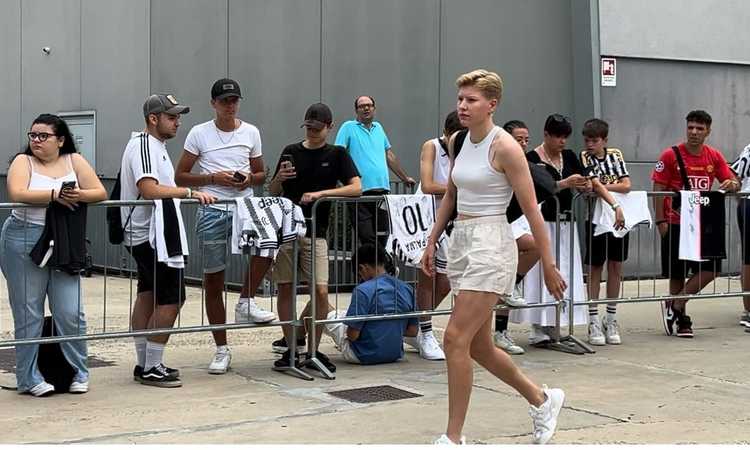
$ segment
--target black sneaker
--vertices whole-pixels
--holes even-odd
[[[678,315],[676,321],[677,325],[677,329],[676,336],[683,338],[693,338],[694,336],[692,328],[692,322],[690,316],[686,315]]]
[[[670,336],[674,334],[674,324],[676,319],[676,315],[672,307],[672,301],[663,301],[665,302],[660,302],[662,319],[662,320],[666,335]]]
[[[139,365],[135,365],[133,372],[133,376],[134,380],[140,382],[141,375],[143,374],[143,367]],[[180,371],[177,369],[170,368],[166,366],[163,366],[166,370],[168,374],[172,375],[177,378],[181,377],[180,376]]]
[[[288,345],[284,336],[280,339],[272,342],[272,352],[281,354],[286,352],[289,350]],[[306,347],[306,339],[304,336],[297,338],[297,349]]]
[[[160,364],[142,373],[139,380],[141,384],[159,387],[172,388],[183,386],[179,378],[173,375],[168,373],[166,367]]]
[[[315,354],[315,358],[323,364],[329,372],[334,373],[336,372],[336,367],[330,360],[326,355],[318,351]],[[305,366],[315,370],[318,370],[317,366],[313,364]],[[307,359],[311,359],[308,353]]]
[[[286,350],[279,359],[274,362],[274,367],[277,368],[289,367],[290,351]],[[297,354],[295,354],[294,359],[294,367],[299,367],[299,358]]]

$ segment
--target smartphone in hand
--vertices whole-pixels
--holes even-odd
[[[283,154],[280,156],[281,166],[286,167],[294,167],[294,160],[293,155],[289,154]]]
[[[76,185],[76,182],[74,181],[66,181],[62,183],[61,188],[61,192],[68,190],[70,190],[75,189]]]
[[[233,180],[236,182],[240,182],[240,183],[245,181],[247,177],[245,175],[238,171],[235,171],[233,175]]]

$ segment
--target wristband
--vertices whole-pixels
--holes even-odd
[[[192,192],[191,188],[185,188],[187,189],[187,193],[186,198],[188,199],[192,198]]]
[[[53,202],[54,200],[55,190],[53,189],[51,189],[51,193],[50,202]]]
[[[210,184],[214,184],[214,175],[212,174],[210,174]]]
[[[617,208],[621,206],[617,203],[613,203],[615,204],[610,205],[613,211],[617,209]]]

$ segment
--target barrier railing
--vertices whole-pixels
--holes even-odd
[[[131,324],[134,294],[134,263],[123,247],[105,244],[104,261],[110,261],[111,251],[119,252],[119,264],[115,267],[105,264],[103,268],[102,287],[101,318],[101,328],[79,319],[76,325],[79,333],[48,337],[24,336],[9,339],[0,338],[0,349],[22,345],[72,341],[113,339],[164,334],[176,334],[272,327],[290,326],[292,342],[296,342],[298,332],[307,328],[308,332],[326,324],[451,315],[453,305],[452,301],[439,308],[395,314],[376,310],[374,314],[329,318],[320,314],[315,283],[316,260],[315,245],[311,246],[310,280],[298,280],[297,248],[299,244],[295,242],[293,266],[294,270],[291,318],[263,324],[250,322],[215,324],[206,323],[206,313],[204,309],[205,287],[200,290],[200,323],[195,323],[195,318],[182,319],[186,311],[180,310],[174,328],[153,328],[134,330]],[[748,291],[733,289],[734,280],[726,278],[726,289],[717,289],[720,281],[714,279],[713,292],[692,293],[657,294],[657,280],[661,278],[657,272],[645,277],[639,270],[624,272],[626,278],[637,281],[636,295],[625,295],[623,282],[620,287],[620,295],[616,298],[578,301],[574,280],[578,272],[591,278],[591,271],[584,272],[584,268],[571,263],[568,278],[569,290],[562,301],[527,305],[523,308],[555,308],[555,329],[547,348],[574,353],[594,352],[592,348],[575,337],[575,308],[593,305],[672,301],[685,298],[692,300],[734,298],[750,295]],[[378,230],[379,221],[388,219],[385,210],[380,216],[377,204],[385,201],[383,196],[353,198],[335,197],[320,199],[312,206],[312,226],[310,235],[315,237],[318,209],[324,203],[331,203],[331,221],[327,238],[332,244],[327,256],[329,261],[333,257],[333,282],[328,283],[328,302],[333,297],[333,310],[339,310],[340,298],[350,286],[356,284],[358,227],[359,204],[376,203],[375,229]],[[129,280],[128,326],[123,328],[111,323],[118,311],[112,314],[110,290],[122,288],[108,286],[113,272],[127,275]],[[556,223],[555,253],[558,266],[564,251],[569,255],[585,250],[575,248],[575,233],[581,232],[577,228],[585,214],[584,207],[593,200],[590,196],[581,195],[574,198],[568,249],[560,247],[561,222],[559,213]],[[656,263],[660,238],[656,229],[648,230],[643,227],[638,227],[630,232],[636,247],[635,261],[629,259],[636,268],[646,266],[642,258],[649,258]],[[739,248],[733,222],[732,198],[738,195],[728,195],[726,228],[727,255],[724,276],[736,274],[740,270],[731,270],[744,260],[731,250]],[[310,332],[307,351],[312,357],[302,362],[301,367],[314,366],[326,379],[336,378],[315,356],[318,342],[315,333]],[[297,317],[297,285],[306,281],[310,291],[310,312],[308,316]],[[153,201],[141,200],[137,201],[108,201],[89,205],[91,209],[112,206],[153,206]],[[274,368],[309,380],[314,379],[298,367],[291,351],[289,365]],[[0,216],[9,209],[23,209],[37,206],[14,203],[0,203]],[[415,269],[402,270],[400,277],[409,283],[416,284]],[[187,216],[199,202],[186,199],[182,216]],[[202,260],[203,245],[199,245],[198,253],[188,257],[192,265],[194,259]],[[79,311],[84,303],[79,280],[77,303]],[[567,335],[562,335],[562,314],[567,316]],[[222,293],[225,309],[227,305],[228,290],[226,281]],[[648,193],[649,198],[675,194],[663,192]],[[243,257],[241,261],[243,274],[251,262]],[[88,228],[90,232],[105,233],[100,225]],[[270,289],[270,304],[274,305],[274,290]],[[233,259],[227,258],[227,265],[236,264]],[[381,232],[375,239],[380,240],[385,235]],[[232,201],[225,201],[218,204],[229,205]],[[444,300],[432,298],[434,303]],[[28,222],[19,221],[27,228]],[[651,289],[642,289],[650,283]],[[495,309],[505,309],[504,304]],[[187,305],[196,300],[188,299]],[[584,299],[589,292],[583,292]],[[196,310],[189,312],[195,316]]]

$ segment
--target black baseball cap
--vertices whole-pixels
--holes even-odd
[[[148,97],[144,103],[143,108],[144,117],[148,117],[148,115],[164,113],[176,115],[179,114],[185,114],[189,113],[190,109],[188,106],[180,104],[174,96],[170,94],[153,94]]]
[[[237,97],[242,98],[241,92],[239,84],[235,80],[224,78],[216,81],[213,85],[211,91],[211,98],[214,100],[220,100],[224,98],[231,97]]]
[[[305,114],[303,123],[300,127],[309,127],[315,129],[321,129],[332,124],[332,113],[329,107],[322,103],[315,103],[308,108]]]

